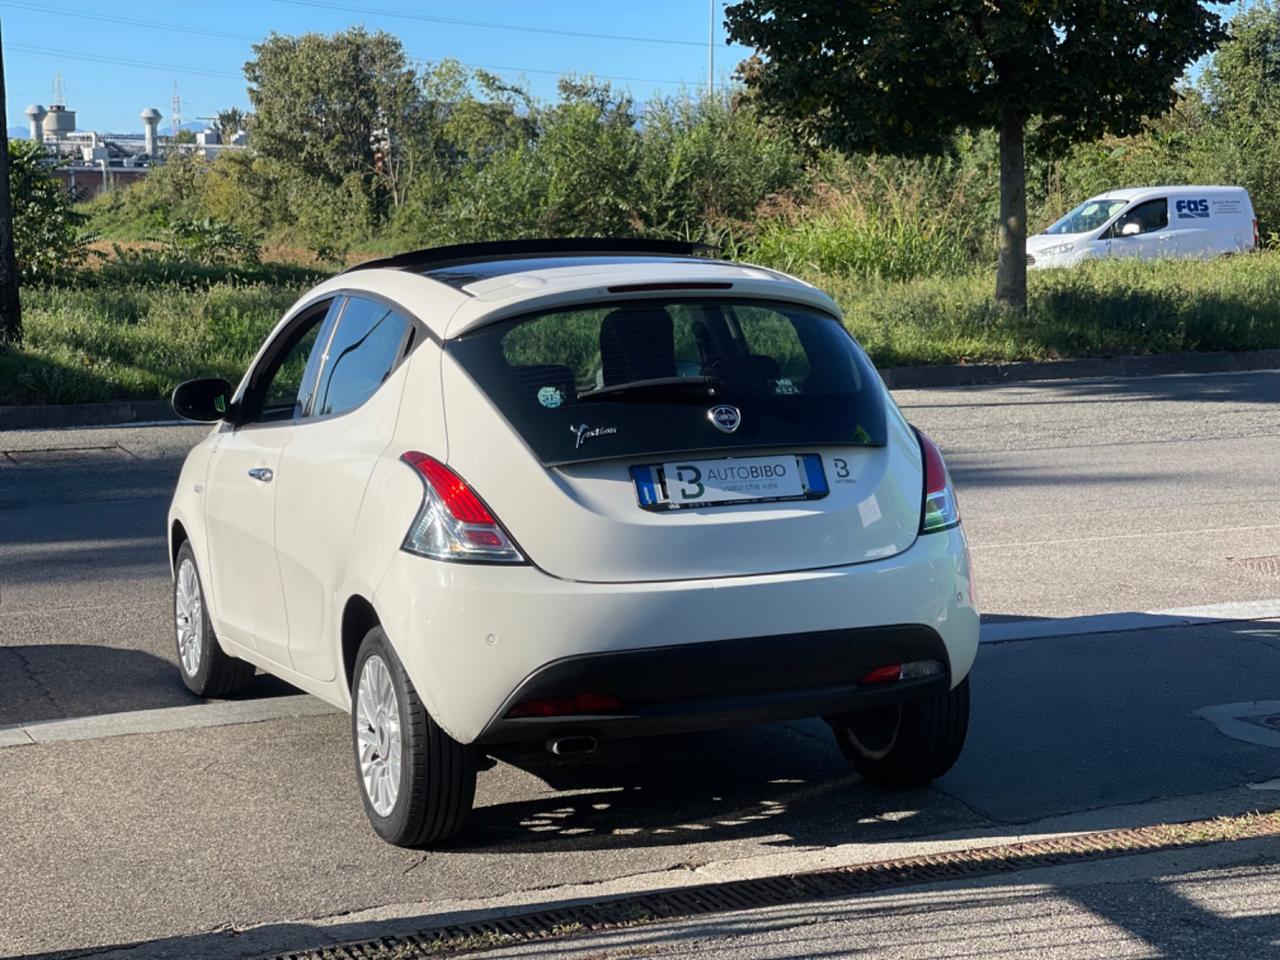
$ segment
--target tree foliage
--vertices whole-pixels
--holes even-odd
[[[413,163],[413,150],[423,118],[421,88],[399,40],[388,33],[355,27],[329,36],[311,33],[291,37],[274,33],[253,48],[254,57],[244,66],[254,113],[253,134],[255,148],[263,156],[315,181],[337,187],[353,175],[378,184],[398,199],[405,168]]]
[[[22,284],[49,282],[64,278],[82,263],[87,253],[87,240],[82,229],[84,217],[74,209],[69,192],[51,170],[47,156],[40,145],[28,140],[11,140],[8,145],[10,194],[13,211],[14,248]]]
[[[1000,129],[1002,200],[997,299],[1019,308],[1025,304],[1025,203],[1023,131],[1034,119],[1036,139],[1052,152],[1101,135],[1137,133],[1144,118],[1162,113],[1174,102],[1174,82],[1189,63],[1208,51],[1221,35],[1219,18],[1198,0],[847,0],[740,0],[726,9],[730,40],[754,46],[759,53],[741,67],[743,79],[769,111],[784,117],[810,142],[853,151],[876,150],[916,154],[942,151],[957,129]]]

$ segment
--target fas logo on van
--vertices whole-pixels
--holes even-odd
[[[1199,218],[1206,218],[1210,216],[1208,199],[1177,199],[1175,206],[1177,215],[1180,219]]]

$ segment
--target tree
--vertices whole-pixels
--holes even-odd
[[[1248,187],[1264,234],[1280,230],[1280,4],[1264,1],[1235,16],[1230,22],[1228,39],[1218,48],[1202,75],[1200,84],[1211,120],[1206,154],[1213,159],[1215,177]]]
[[[256,151],[300,175],[337,187],[354,174],[385,188],[395,204],[403,199],[415,127],[422,121],[423,103],[421,87],[398,38],[384,32],[367,33],[363,28],[356,27],[328,36],[312,33],[296,36],[273,34],[253,48],[254,58],[244,65],[254,112],[253,135]]]
[[[1209,50],[1222,36],[1219,17],[1198,0],[840,0],[740,0],[726,9],[729,40],[754,46],[758,53],[740,67],[743,78],[768,111],[788,118],[801,136],[814,143],[846,149],[922,154],[940,151],[957,129],[997,129],[999,137],[1001,202],[997,239],[996,301],[1019,311],[1026,303],[1025,239],[1026,233],[1025,140],[1029,125],[1049,153],[1106,134],[1135,134],[1146,117],[1162,114],[1176,98],[1174,83],[1188,64]]]
[[[0,342],[20,343],[22,338],[21,311],[18,286],[19,282],[14,246],[14,220],[9,181],[9,144],[6,130],[0,130]],[[0,43],[0,116],[7,117],[2,48]]]
[[[248,116],[244,111],[237,107],[230,107],[218,111],[215,120],[217,128],[224,142],[229,143],[235,135],[246,128]]]
[[[70,193],[62,181],[54,175],[42,146],[30,140],[21,140],[8,143],[8,179],[13,221],[12,229],[13,247],[20,280],[24,284],[48,282],[60,279],[80,265],[86,256],[88,242],[81,232],[85,217],[75,211]]]

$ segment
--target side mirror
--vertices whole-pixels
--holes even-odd
[[[181,418],[199,422],[215,422],[229,418],[232,411],[231,399],[234,389],[229,381],[221,377],[193,379],[183,382],[174,389],[171,399],[172,410]]]
[[[1139,235],[1142,231],[1141,225],[1135,221],[1129,221],[1124,224],[1120,231],[1120,236],[1132,236]]]

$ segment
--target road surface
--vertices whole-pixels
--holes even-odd
[[[1239,374],[1052,383],[896,393],[908,417],[940,442],[956,480],[989,633],[974,671],[974,713],[968,748],[956,768],[932,788],[902,793],[876,791],[848,773],[820,722],[607,746],[593,763],[562,763],[535,752],[503,755],[480,777],[474,826],[452,849],[424,854],[387,847],[367,829],[356,792],[345,720],[265,677],[227,715],[244,721],[215,726],[177,680],[170,630],[163,516],[182,454],[202,428],[167,426],[0,433],[0,803],[7,825],[0,837],[0,955],[55,953],[147,941],[155,955],[251,955],[366,935],[383,923],[425,923],[428,913],[526,903],[895,856],[903,851],[1066,830],[1130,826],[1280,805],[1280,791],[1257,789],[1280,774],[1280,603],[1280,508],[1274,439],[1280,431],[1280,371]],[[1263,867],[1232,863],[1245,887],[1264,881]]]

